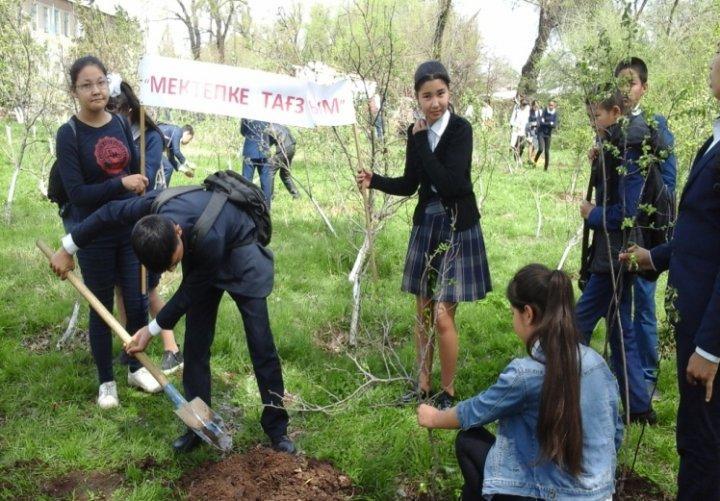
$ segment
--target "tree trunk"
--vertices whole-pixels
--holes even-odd
[[[673,4],[671,8],[670,12],[666,29],[666,36],[670,37],[670,33],[672,25],[673,19],[679,0],[674,0]]]
[[[517,93],[526,96],[536,94],[538,86],[537,80],[538,76],[537,65],[546,50],[551,31],[558,26],[558,11],[556,7],[541,4],[540,8],[538,28],[538,33],[534,45],[526,62],[522,67],[520,80]]]
[[[176,0],[181,12],[174,12],[177,19],[183,22],[187,28],[190,42],[193,59],[198,60],[200,59],[201,46],[201,35],[198,17],[198,10],[199,6],[195,0],[190,0],[189,11],[182,0]]]
[[[440,0],[439,10],[433,42],[432,53],[432,57],[439,60],[441,58],[442,48],[442,42],[444,31],[451,8],[451,0]]]

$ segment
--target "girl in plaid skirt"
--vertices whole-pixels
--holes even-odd
[[[401,177],[391,178],[363,170],[358,172],[357,181],[360,188],[371,188],[399,196],[410,196],[418,191],[418,203],[415,209],[401,290],[415,294],[417,318],[415,329],[419,372],[418,389],[402,398],[408,402],[417,398],[426,399],[431,393],[430,377],[433,357],[433,342],[430,333],[433,326],[438,332],[441,369],[441,390],[436,399],[436,405],[443,409],[451,407],[455,399],[454,382],[458,352],[458,336],[454,318],[458,302],[480,300],[492,289],[483,238],[479,222],[480,217],[471,180],[472,128],[468,121],[450,112],[450,79],[444,66],[439,61],[427,61],[419,66],[414,75],[416,96],[423,116],[408,129],[405,170]]]

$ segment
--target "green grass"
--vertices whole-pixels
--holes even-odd
[[[175,484],[184,472],[219,454],[205,447],[184,457],[174,457],[168,444],[182,429],[165,397],[144,395],[126,387],[124,367],[115,367],[122,407],[101,413],[94,401],[97,389],[95,369],[87,348],[79,341],[58,352],[54,347],[77,294],[70,284],[57,280],[33,242],[40,237],[56,248],[63,229],[52,205],[37,193],[32,172],[22,172],[11,224],[4,226],[0,246],[0,356],[0,498],[43,498],[43,487],[50,479],[77,470],[118,472],[124,480],[116,499],[165,499],[177,494]],[[277,180],[273,214],[273,249],[276,259],[275,289],[268,301],[275,340],[282,360],[287,390],[312,404],[323,406],[352,393],[365,380],[347,354],[353,354],[377,377],[388,377],[378,346],[384,328],[403,368],[412,374],[414,355],[412,328],[414,299],[398,290],[415,200],[408,201],[387,224],[376,241],[377,281],[367,277],[363,284],[362,330],[358,347],[349,349],[346,340],[351,308],[351,284],[346,280],[361,241],[362,210],[348,167],[330,134],[302,131],[293,174],[305,185],[309,180],[318,201],[332,221],[340,238],[331,237],[306,196],[294,202]],[[569,152],[555,152],[550,172],[524,167],[509,174],[504,157],[504,131],[478,130],[475,135],[490,134],[489,149],[476,152],[476,165],[491,165],[478,174],[476,189],[482,202],[482,223],[495,290],[485,300],[460,306],[457,318],[461,347],[456,389],[461,397],[469,397],[493,382],[508,361],[524,352],[513,333],[504,287],[514,272],[529,261],[555,266],[579,224],[577,201],[587,180],[583,169],[573,194],[569,194],[576,157]],[[413,408],[389,406],[406,387],[401,383],[378,383],[331,413],[291,412],[290,429],[304,453],[331,461],[351,477],[361,499],[391,499],[399,492],[435,492],[445,499],[460,491],[461,479],[453,454],[454,432],[429,432],[417,426]],[[235,430],[235,449],[239,452],[265,439],[259,424],[260,405],[239,315],[233,303],[226,297],[221,306],[213,352],[213,407],[223,411]],[[673,431],[677,394],[674,381],[674,360],[664,360],[660,386],[665,399],[657,406],[661,425],[646,429],[637,463],[637,470],[673,493],[677,466]],[[203,141],[203,124],[198,125],[198,140],[186,149],[201,178],[217,166],[217,157]],[[631,463],[640,429],[631,426],[620,458]],[[0,189],[5,193],[11,176],[8,161],[0,157]],[[543,220],[539,239],[535,237],[537,217],[533,192],[539,194]],[[167,297],[178,284],[179,274],[167,276],[161,287]],[[575,274],[580,255],[577,246],[571,253],[564,269]],[[401,169],[402,144],[390,146],[395,171]],[[149,352],[158,361],[161,349],[157,341]],[[602,349],[602,327],[595,337],[596,348]],[[178,339],[184,338],[182,322],[175,331]],[[88,311],[84,307],[81,324],[85,328]],[[151,457],[157,467],[141,467]],[[440,381],[436,363],[434,381]],[[173,182],[187,182],[176,175]]]

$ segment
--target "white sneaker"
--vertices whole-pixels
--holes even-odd
[[[128,374],[128,385],[137,387],[148,393],[155,393],[159,392],[163,389],[152,375],[146,368],[142,367],[134,373],[129,371]]]
[[[115,381],[110,381],[100,385],[99,390],[97,401],[98,406],[102,409],[107,409],[116,407],[119,405],[119,401],[117,393],[117,389]]]

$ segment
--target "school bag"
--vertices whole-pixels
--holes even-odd
[[[240,246],[246,245],[256,241],[264,247],[270,243],[272,231],[270,215],[262,190],[254,184],[233,170],[217,171],[205,179],[202,185],[179,186],[165,189],[156,198],[151,207],[152,213],[158,213],[159,209],[172,198],[189,192],[203,190],[213,192],[210,200],[193,227],[189,240],[189,251],[193,252],[197,244],[201,242],[216,220],[226,202],[231,202],[246,212],[254,221],[256,228],[255,235],[237,245]]]
[[[48,181],[47,196],[50,201],[58,205],[58,209],[60,217],[64,217],[69,199],[65,190],[59,170],[58,160],[57,156],[51,167]],[[77,133],[74,117],[70,117],[67,122],[71,129],[77,144]]]
[[[639,244],[648,250],[666,243],[672,238],[672,230],[676,217],[675,197],[665,184],[660,167],[661,148],[657,128],[650,126],[650,154],[655,157],[646,165],[645,181],[641,193],[635,220],[635,225],[639,234]],[[658,271],[639,271],[638,275],[650,281],[656,281],[659,275]]]
[[[47,195],[48,199],[52,202],[58,205],[58,212],[61,217],[65,217],[68,209],[69,198],[65,189],[59,169],[59,163],[56,156],[49,173]],[[132,148],[134,144],[132,134],[126,121],[117,115],[112,114],[113,118],[119,120],[129,146]],[[71,129],[76,142],[76,147],[79,151],[79,146],[75,121],[75,116],[71,116],[67,122]]]

